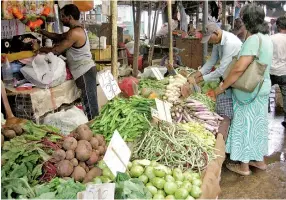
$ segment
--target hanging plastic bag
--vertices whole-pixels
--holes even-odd
[[[40,55],[40,54],[36,56],[32,63],[32,67],[27,65],[20,70],[25,78],[30,82],[40,88],[45,88],[54,87],[59,85],[63,83],[66,79],[66,65],[64,61],[60,58],[56,56],[52,53],[51,53],[44,55]]]
[[[74,4],[78,7],[81,12],[86,12],[92,10],[94,7],[94,1],[73,1],[73,5]]]
[[[77,127],[82,124],[84,124],[88,122],[88,118],[85,116],[84,112],[75,106],[72,107],[72,108],[66,111],[61,111],[56,113],[50,114],[47,115],[44,119],[44,124],[54,126],[60,129],[62,134],[67,135]]]

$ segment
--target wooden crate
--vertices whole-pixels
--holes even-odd
[[[199,39],[185,39],[177,38],[176,41],[176,47],[180,49],[184,49],[184,51],[180,52],[179,55],[181,56],[183,64],[191,68],[196,69],[203,64],[203,45],[201,44]]]
[[[111,60],[111,45],[107,45],[106,49],[97,49],[91,50],[92,55],[93,59],[98,61],[99,60]]]

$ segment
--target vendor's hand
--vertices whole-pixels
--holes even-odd
[[[219,86],[219,88],[218,86],[215,90],[215,95],[216,97],[221,94],[225,92],[226,91],[222,89],[223,82],[221,82]]]
[[[200,83],[200,82],[204,81],[203,76],[198,76],[200,77],[196,77],[195,80],[196,83]]]
[[[195,72],[192,76],[195,78],[201,77],[202,75],[203,74],[199,71]]]

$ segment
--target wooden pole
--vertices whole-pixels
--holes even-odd
[[[225,30],[226,26],[226,1],[222,1],[222,29]]]
[[[117,40],[117,0],[112,0],[111,2],[110,0],[111,10],[111,22],[112,30],[111,53],[111,71],[115,79],[118,80],[118,64],[117,66],[118,58]]]
[[[149,2],[148,17],[148,38],[150,41],[151,37],[151,22],[152,10],[151,5],[152,7],[152,2]]]
[[[135,7],[135,3],[136,2],[132,1],[132,7],[133,21],[133,29],[134,31],[136,21],[135,12],[136,14]],[[135,34],[133,31],[133,38],[135,38],[134,34]]]
[[[133,63],[133,76],[136,77],[137,77],[138,73],[138,59],[139,55],[140,39],[141,20],[141,1],[138,1],[137,4],[136,17],[136,21],[134,29],[134,46]]]
[[[172,1],[170,0],[167,1],[168,13],[168,28],[169,34],[168,32],[169,36],[169,60],[168,71],[170,72],[174,70],[173,65],[173,44],[172,27]]]
[[[148,56],[148,63],[150,67],[152,65],[152,61],[154,49],[155,41],[156,34],[158,21],[159,11],[161,2],[159,2],[159,6],[157,8],[155,12],[154,18],[152,31],[151,35],[151,39],[149,51]]]
[[[205,28],[208,22],[208,0],[205,0],[203,3],[203,30],[205,30]],[[203,44],[203,63],[207,62],[206,61],[206,57],[208,53],[208,43],[204,43],[206,44]]]

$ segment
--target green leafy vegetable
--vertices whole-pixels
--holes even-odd
[[[124,181],[120,181],[116,183],[115,195],[115,199],[151,199],[152,197],[152,195],[147,189],[142,181],[138,179],[131,179]]]
[[[72,179],[65,180],[60,178],[55,178],[48,183],[47,183],[40,185],[38,185],[33,188],[35,192],[36,196],[34,197],[37,199],[77,199],[77,193],[85,190],[85,185],[79,182],[76,182]]]

